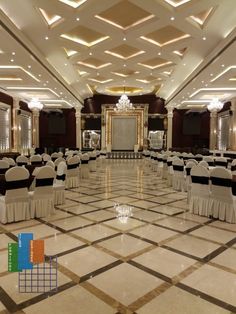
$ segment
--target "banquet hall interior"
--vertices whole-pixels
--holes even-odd
[[[236,62],[236,21],[235,0],[0,0],[0,313],[33,314],[45,313],[58,314],[229,314],[236,313]]]

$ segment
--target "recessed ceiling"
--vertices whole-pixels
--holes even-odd
[[[236,45],[233,41],[235,34],[235,0],[206,0],[202,1],[192,0],[126,0],[94,0],[84,1],[80,0],[23,1],[20,7],[15,5],[17,1],[0,0],[0,14],[2,26],[0,33],[1,50],[0,81],[1,87],[16,96],[30,98],[33,93],[46,99],[66,101],[75,106],[94,93],[118,94],[112,87],[132,86],[137,94],[155,93],[166,100],[167,104],[184,108],[181,102],[215,94],[214,90],[204,91],[189,99],[193,92],[203,88],[235,88],[235,55]],[[234,90],[218,93],[224,99],[235,96]],[[7,87],[22,87],[26,90],[12,90]],[[45,89],[27,90],[28,87]],[[59,105],[68,106],[64,101]],[[57,95],[52,94],[50,90],[55,91]]]
[[[125,93],[127,94],[138,93],[142,92],[142,89],[140,88],[133,87],[127,86],[123,87],[125,86],[115,86],[117,87],[113,87],[107,88],[108,91],[113,93],[120,94]]]

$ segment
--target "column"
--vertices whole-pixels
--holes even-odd
[[[106,114],[106,110],[104,105],[102,106],[101,119],[101,148],[102,150],[106,149],[106,137],[105,139],[106,135],[106,120],[105,122],[106,118],[105,116]]]
[[[32,136],[32,147],[35,148],[39,147],[39,119],[40,111],[37,109],[32,109],[32,131],[33,129]]]
[[[236,98],[233,98],[231,101],[231,106],[230,111],[231,109],[230,125],[229,148],[231,150],[236,151]]]
[[[76,112],[75,110],[76,124],[76,146],[80,151],[82,146],[81,143],[81,108],[79,107],[77,107],[75,108]]]
[[[211,111],[210,112],[210,146],[210,150],[217,150],[218,145],[217,144],[217,132],[218,126],[217,111],[215,110]]]
[[[20,117],[19,112],[20,108],[19,103],[20,103],[20,99],[18,98],[14,98],[13,101],[13,107],[12,111],[13,121],[12,129],[13,131],[12,142],[11,147],[12,145],[12,150],[16,152],[20,152],[21,154],[21,132]]]
[[[167,112],[168,110],[167,117],[167,150],[169,150],[172,146],[172,140],[173,124],[173,112],[174,108],[172,106],[168,106],[170,107],[167,107]]]

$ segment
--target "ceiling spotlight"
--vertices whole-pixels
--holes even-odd
[[[126,64],[122,65],[125,67],[126,67]]]
[[[201,38],[205,41],[206,39],[206,37]]]
[[[45,40],[48,40],[50,38],[47,36],[46,35]]]
[[[213,76],[212,72],[210,75],[211,76]]]
[[[124,36],[123,41],[126,41],[126,37],[125,38]]]
[[[204,81],[204,80],[202,80],[201,82],[203,85]]]
[[[41,74],[38,74],[39,77],[41,77]]]
[[[92,52],[89,52],[90,57],[92,54]]]
[[[62,93],[64,92],[60,92],[60,95],[64,94]]]
[[[175,17],[171,17],[170,20],[173,21],[175,20]]]
[[[9,60],[12,62],[14,62],[14,59]]]
[[[186,63],[184,63],[183,66],[186,66]]]
[[[66,63],[63,65],[67,66],[69,64]]]
[[[223,65],[222,63],[221,67],[225,67],[224,63]]]
[[[161,54],[161,52],[158,52],[159,57]]]
[[[28,65],[29,70],[31,67],[31,65]]]
[[[46,83],[49,83],[49,81],[46,81]]]
[[[15,55],[15,52],[12,52],[12,55]]]
[[[78,17],[77,16],[76,21],[79,21],[81,19]]]

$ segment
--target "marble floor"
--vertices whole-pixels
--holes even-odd
[[[166,181],[144,168],[142,160],[106,160],[97,168],[97,172],[91,174],[89,179],[80,181],[80,187],[66,191],[66,204],[56,207],[56,214],[50,217],[5,225],[0,225],[0,313],[16,313],[39,314],[44,313],[59,314],[66,313],[93,314],[122,313],[151,314],[211,314],[236,313],[236,226],[207,218],[189,214],[185,193],[176,192],[167,186]],[[7,272],[7,244],[16,241],[19,232],[33,232],[35,239],[45,239],[46,255],[57,256],[58,266],[58,290],[50,293],[18,293],[18,274]],[[132,208],[132,214],[127,219],[118,218],[114,204],[125,204]]]

